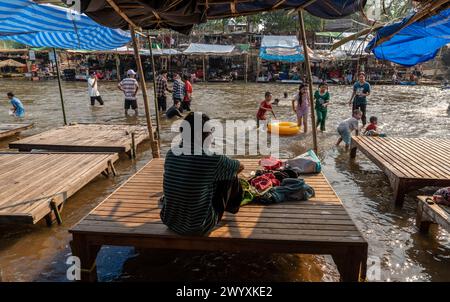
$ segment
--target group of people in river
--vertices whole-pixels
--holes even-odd
[[[357,80],[353,86],[353,92],[348,104],[352,109],[352,116],[342,121],[338,126],[337,131],[340,137],[335,145],[339,145],[343,140],[347,148],[350,144],[352,131],[360,131],[359,122],[360,119],[364,128],[367,123],[367,119],[366,115],[367,109],[367,98],[371,92],[371,85],[366,81],[364,72],[360,72]],[[296,114],[298,127],[303,127],[303,132],[308,133],[308,115],[310,111],[310,97],[308,85],[301,84],[297,93],[292,98],[292,111]],[[321,83],[318,89],[313,93],[316,118],[316,126],[322,132],[326,131],[326,121],[331,97],[326,83]],[[256,115],[258,129],[263,121],[264,123],[267,119],[267,114],[271,113],[275,119],[276,117],[272,104],[278,104],[278,101],[272,102],[272,94],[266,91],[264,100],[261,102]],[[364,135],[380,135],[377,128],[378,119],[374,116],[370,116],[370,123],[364,131]],[[283,96],[287,98],[287,92]]]

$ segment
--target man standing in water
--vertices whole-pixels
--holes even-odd
[[[118,84],[118,88],[124,93],[125,99],[124,103],[125,115],[128,116],[128,109],[132,108],[135,112],[135,116],[138,116],[138,111],[137,100],[136,95],[139,89],[139,85],[136,79],[135,78],[136,72],[131,69],[127,71],[127,78],[124,79]]]
[[[97,84],[98,80],[95,72],[92,72],[89,77],[87,83],[88,81],[88,92],[90,97],[91,105],[92,106],[96,105],[95,104],[96,99],[102,107],[104,104],[104,103],[100,94],[98,90],[98,86]]]
[[[359,73],[358,81],[354,84],[353,88],[353,92],[348,104],[352,107],[352,111],[358,109],[362,112],[362,116],[361,121],[362,119],[363,126],[365,126],[367,121],[366,118],[367,96],[369,96],[371,91],[370,84],[365,81],[365,75],[364,71]]]
[[[167,77],[167,72],[166,70],[162,70],[156,80],[156,86],[158,105],[158,109],[160,113],[164,113],[166,111],[167,107],[167,102],[166,91],[171,92],[173,92],[168,88]]]

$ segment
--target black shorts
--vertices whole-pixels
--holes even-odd
[[[132,108],[130,109],[136,109],[138,108],[137,104],[137,100],[136,99],[130,100],[132,99],[125,99],[124,105],[124,109],[128,110],[128,109]]]

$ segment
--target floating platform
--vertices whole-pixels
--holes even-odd
[[[124,125],[92,124],[75,124],[50,130],[10,143],[9,147],[20,151],[43,150],[69,152],[118,152],[116,153],[128,152],[148,138],[148,132],[146,126]],[[134,141],[132,134],[134,132]]]
[[[353,136],[352,141],[351,150],[350,154],[354,159],[357,148],[379,167],[387,176],[394,191],[394,200],[398,206],[403,206],[404,196],[409,190],[411,190],[427,186],[450,186],[450,139],[403,138],[359,136]]]
[[[0,223],[12,223],[35,224],[45,217],[49,223],[53,214],[61,212],[63,202],[100,174],[105,173],[115,173],[113,163],[118,159],[118,155],[113,153],[93,153],[89,154],[69,153],[0,153],[0,199]]]
[[[19,123],[15,124],[8,124],[0,123],[0,139],[16,135],[25,130],[29,129],[33,127],[33,124],[30,123],[28,124]]]
[[[95,259],[102,245],[130,246],[147,249],[158,249],[239,251],[273,253],[327,254],[332,256],[338,268],[342,280],[349,281],[365,280],[368,244],[348,214],[343,205],[323,174],[319,174],[305,177],[306,182],[316,190],[316,196],[308,201],[287,202],[268,206],[246,205],[236,215],[225,213],[220,225],[207,236],[180,236],[171,231],[161,222],[158,202],[162,194],[164,159],[153,159],[69,231],[73,234],[72,249],[73,255],[80,257],[81,263],[81,278],[85,281],[96,281]],[[257,160],[240,160],[246,167],[244,175],[258,168]]]
[[[437,224],[448,232],[450,233],[450,207],[436,204],[437,203],[433,202],[432,196],[417,196],[418,204],[417,209],[416,224],[421,232],[427,233],[431,224]]]

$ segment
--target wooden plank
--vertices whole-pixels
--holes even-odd
[[[329,254],[333,256],[344,279],[357,281],[359,273],[364,279],[367,257],[367,243],[343,206],[340,200],[326,179],[323,174],[305,176],[305,181],[316,189],[316,196],[307,202],[287,202],[268,206],[252,205],[243,206],[237,214],[226,213],[217,227],[208,236],[181,236],[169,230],[161,221],[158,202],[162,193],[163,159],[153,159],[94,209],[69,231],[73,234],[73,254],[80,257],[87,268],[94,264],[95,256],[91,252],[104,244],[123,245],[130,245],[143,248],[164,248],[206,250],[231,250],[320,254]],[[242,175],[246,175],[259,167],[255,160],[240,160],[246,167]],[[95,280],[95,273],[84,273],[83,280]],[[354,261],[343,261],[350,256]]]
[[[33,127],[32,123],[23,124],[25,123],[10,124],[0,123],[0,139],[2,139],[8,137],[13,136],[25,130],[29,129]]]
[[[418,201],[417,214],[416,224],[418,228],[422,231],[428,231],[429,224],[432,223],[437,224],[450,233],[450,207],[446,206],[439,205],[433,202],[428,202],[427,199],[433,200],[431,196],[417,196]]]
[[[88,124],[77,124],[66,126],[46,131],[36,135],[31,136],[9,144],[10,148],[28,151],[35,149],[55,151],[78,152],[128,152],[131,148],[131,133],[135,132],[135,144],[138,145],[148,138],[148,133],[145,126],[127,125]]]
[[[67,153],[0,153],[0,163],[14,159],[15,165],[10,171],[0,174],[0,223],[36,223],[51,212],[49,202],[53,195],[58,206],[65,199],[55,193],[64,193],[66,198],[69,198],[103,171],[108,168],[108,161],[114,162],[119,159],[117,154],[93,153],[89,154]]]

